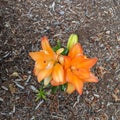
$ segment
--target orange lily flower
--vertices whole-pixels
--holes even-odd
[[[37,77],[39,83],[40,82],[44,79],[44,85],[50,84],[49,83],[50,81],[53,86],[57,86],[65,83],[64,75],[63,64],[62,66],[63,62],[63,58],[61,54],[60,56],[61,52],[65,49],[62,49],[62,48],[56,51],[56,53],[53,51],[48,41],[48,39],[46,36],[42,37],[41,41],[41,45],[43,50],[41,50],[37,52],[30,52],[29,54],[34,61],[35,61],[34,73]]]
[[[66,76],[66,80],[68,83],[67,91],[68,93],[72,93],[75,90],[77,90],[80,95],[82,94],[83,84],[86,82],[98,82],[98,79],[93,75],[94,74],[90,72],[90,68],[92,68],[97,61],[97,58],[87,58],[87,57],[83,55],[83,51],[81,45],[78,43],[74,45],[70,50],[67,57],[66,55],[64,58],[64,67]]]

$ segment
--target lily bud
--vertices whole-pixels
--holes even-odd
[[[75,34],[71,34],[68,40],[67,47],[69,51],[73,46],[74,45],[78,42],[78,36]]]

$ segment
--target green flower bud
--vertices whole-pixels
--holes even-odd
[[[68,40],[67,47],[69,51],[73,46],[74,45],[78,42],[78,36],[75,34],[71,34]]]

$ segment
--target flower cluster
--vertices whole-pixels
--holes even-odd
[[[82,94],[83,86],[84,83],[87,82],[98,82],[98,80],[90,70],[94,65],[97,61],[97,58],[88,58],[83,54],[83,50],[80,44],[79,42],[78,44],[78,39],[77,35],[73,34],[72,34],[69,39],[67,44],[67,48],[56,47],[56,49],[53,49],[50,45],[47,37],[46,36],[42,37],[41,42],[42,50],[41,50],[37,52],[30,52],[29,54],[34,61],[35,61],[34,72],[35,76],[37,76],[38,82],[42,82],[40,81],[44,80],[44,84],[45,86],[49,84],[50,84],[53,86],[58,86],[62,85],[67,84],[67,88],[66,89],[67,93],[71,94],[73,91],[77,90],[80,95]]]

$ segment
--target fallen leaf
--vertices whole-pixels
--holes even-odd
[[[16,92],[16,88],[14,84],[9,84],[9,89],[12,95],[13,94]]]
[[[18,72],[14,72],[9,76],[14,77],[18,77],[19,76]]]

